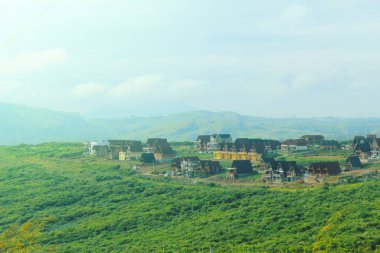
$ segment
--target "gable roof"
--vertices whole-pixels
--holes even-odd
[[[354,139],[354,151],[360,151],[366,153],[370,152],[371,150],[371,143],[367,142],[369,141],[363,137],[362,139],[358,139],[358,140],[356,143]]]
[[[144,163],[151,163],[155,162],[155,158],[153,153],[142,153],[141,156],[141,161]]]
[[[175,154],[175,152],[172,148],[169,143],[160,143],[162,144],[157,144],[155,145],[156,149],[156,153],[163,154],[167,154],[167,155],[171,154]]]
[[[290,145],[303,146],[307,146],[307,141],[303,139],[287,139],[289,140],[285,140],[283,143],[282,141],[282,145]]]
[[[142,152],[143,148],[142,142],[141,141],[137,141],[129,140],[127,141],[130,151],[135,152]]]
[[[361,141],[361,140],[365,140],[367,139],[363,136],[355,136],[353,140],[353,145],[355,145]]]
[[[209,168],[211,173],[215,173],[220,171],[221,167],[219,161],[205,160],[201,160],[200,162],[202,170],[205,170],[207,166]]]
[[[158,145],[156,144],[161,144],[168,143],[166,138],[148,138],[147,143],[148,145],[152,147],[153,146]]]
[[[316,162],[311,164],[308,171],[313,174],[319,174],[336,175],[341,173],[341,169],[339,163],[337,162]]]
[[[380,138],[374,138],[371,144],[371,146],[375,148],[379,148],[380,146]]]
[[[199,141],[203,144],[205,144],[209,142],[210,142],[211,135],[200,135],[197,137],[197,141]]]
[[[239,174],[252,174],[253,172],[253,170],[252,165],[250,160],[234,160],[232,163],[231,167],[234,168],[236,168],[236,173]]]
[[[253,147],[254,151],[258,154],[264,154],[266,150],[266,149],[265,145],[263,141],[259,141],[255,140],[257,141],[253,141]]]
[[[356,168],[360,168],[362,167],[362,163],[361,162],[359,156],[351,156],[346,159],[346,163],[350,163],[352,167]]]
[[[290,171],[293,170],[298,176],[301,172],[301,171],[296,162],[297,161],[275,161],[273,158],[268,164],[268,169],[269,167],[272,171],[281,169],[284,171],[285,175]]]
[[[214,134],[214,136],[218,136],[222,139],[226,139],[231,138],[231,135],[229,134]]]

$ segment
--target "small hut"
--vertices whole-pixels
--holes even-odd
[[[347,158],[345,164],[345,169],[348,170],[359,169],[363,167],[363,166],[360,160],[359,156],[351,156]]]
[[[236,169],[236,173],[237,175],[242,174],[253,174],[253,169],[252,164],[250,160],[234,160],[231,166],[231,168],[235,168]]]
[[[155,162],[155,158],[153,153],[142,153],[141,156],[141,162],[145,164],[151,164]]]

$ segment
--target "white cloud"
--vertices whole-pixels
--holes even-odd
[[[141,95],[147,92],[151,94],[152,90],[156,91],[157,86],[162,80],[162,75],[158,74],[146,74],[148,75],[137,76],[139,77],[132,78],[126,81],[111,88],[107,94],[110,96],[117,97],[122,97],[132,95]]]
[[[12,58],[0,58],[0,75],[10,75],[27,73],[46,69],[52,66],[64,64],[68,61],[68,53],[63,49],[57,48],[54,48],[41,51],[29,51],[19,54]]]
[[[104,94],[104,93],[107,89],[107,85],[91,82],[86,83],[80,84],[74,87],[71,91],[71,95],[75,96],[73,97],[78,97],[80,98],[98,96]]]

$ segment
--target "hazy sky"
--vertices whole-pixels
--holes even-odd
[[[233,111],[252,115],[273,117],[284,116],[310,117],[315,116],[380,116],[379,106],[380,70],[380,0],[323,0],[319,1],[255,0],[133,0],[0,0],[0,101],[58,110],[79,112],[89,117],[113,117],[117,116],[163,114],[190,110]]]

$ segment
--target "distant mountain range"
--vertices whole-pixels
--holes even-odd
[[[326,118],[266,118],[243,115],[231,112],[211,112],[205,111],[187,112],[165,116],[143,117],[108,120],[103,119],[93,120],[85,119],[78,114],[58,112],[42,109],[38,109],[21,106],[0,103],[0,144],[3,145],[24,143],[29,144],[56,141],[81,141],[107,139],[130,139],[145,140],[149,137],[164,137],[172,141],[193,141],[199,134],[230,133],[234,137],[248,137],[267,138],[283,140],[287,138],[296,138],[306,134],[322,134],[328,139],[349,140],[355,135],[364,135],[368,133],[380,133],[380,118],[358,118],[354,119],[330,117]]]

